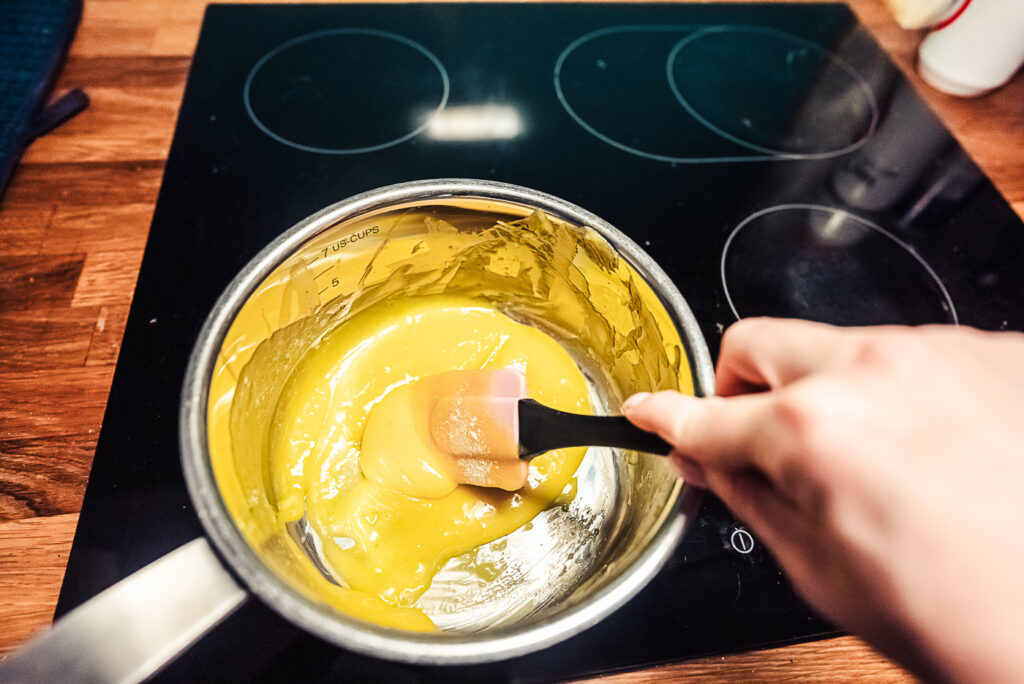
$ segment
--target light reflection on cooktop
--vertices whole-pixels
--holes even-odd
[[[946,287],[929,264],[906,243],[877,224],[839,209],[824,206],[793,204],[766,208],[745,219],[730,233],[721,255],[721,278],[727,301],[736,317],[765,316],[800,318],[842,325],[958,323],[956,310]]]

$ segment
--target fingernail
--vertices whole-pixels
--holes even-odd
[[[688,483],[703,488],[707,488],[707,479],[703,467],[698,463],[687,457],[676,454],[672,456],[672,461],[683,480]]]
[[[634,409],[647,399],[652,394],[649,392],[639,392],[629,397],[623,402],[622,407],[623,412],[628,412]]]

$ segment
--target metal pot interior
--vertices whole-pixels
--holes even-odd
[[[441,634],[416,634],[376,626],[347,615],[344,590],[328,581],[280,522],[268,473],[268,429],[282,389],[304,354],[329,332],[360,313],[391,299],[456,294],[485,302],[516,320],[544,330],[568,350],[588,380],[597,411],[617,414],[622,400],[634,392],[667,389],[706,392],[711,362],[680,296],[643,253],[619,233],[591,215],[573,216],[564,204],[472,193],[435,196],[416,191],[369,202],[341,214],[329,211],[298,226],[291,243],[265,253],[269,273],[245,295],[220,344],[209,379],[206,418],[210,462],[223,506],[257,559],[313,609],[312,629],[341,644],[388,657],[449,662],[493,659],[532,649],[573,634],[635,593],[670,552],[682,530],[680,499],[682,484],[666,459],[613,449],[591,447],[577,473],[574,489],[522,529],[448,562],[416,604],[438,627]],[[481,645],[493,636],[504,646],[460,651],[463,646]],[[437,658],[430,656],[432,639],[443,645]]]

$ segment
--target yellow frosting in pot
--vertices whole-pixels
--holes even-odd
[[[389,611],[373,598],[398,608],[412,606],[447,560],[515,531],[550,505],[567,487],[584,454],[584,448],[560,449],[532,460],[527,486],[513,492],[458,485],[415,453],[411,464],[407,451],[417,445],[396,443],[387,445],[392,462],[412,477],[417,497],[388,486],[386,478],[367,477],[360,444],[368,414],[386,397],[419,379],[451,370],[517,368],[526,374],[529,395],[553,408],[581,413],[591,412],[586,381],[570,355],[551,337],[534,328],[516,322],[496,310],[469,299],[437,296],[399,300],[368,309],[326,335],[298,364],[280,395],[269,431],[268,473],[278,527],[305,515],[320,536],[325,557],[347,589],[332,592],[344,599],[345,611],[375,622],[410,627],[408,611]],[[370,469],[379,471],[382,451],[378,446]]]
[[[463,198],[458,208],[419,200],[346,221],[318,235],[276,267],[246,301],[227,331],[211,377],[207,410],[210,460],[225,507],[257,557],[291,587],[315,601],[377,624],[411,630],[435,629],[415,603],[442,564],[521,527],[558,498],[573,498],[573,475],[585,450],[566,450],[533,459],[527,485],[514,493],[433,482],[438,488],[411,497],[364,476],[360,461],[362,432],[368,412],[390,392],[426,375],[457,369],[518,367],[526,373],[530,395],[551,407],[580,413],[591,412],[587,385],[576,362],[585,367],[596,388],[613,403],[636,391],[662,388],[692,392],[685,351],[674,323],[652,288],[594,230],[553,221],[540,211],[519,216],[503,202]],[[322,541],[324,556],[345,587],[328,582],[290,536],[285,525],[305,516]],[[508,318],[502,310],[542,324],[558,339]],[[401,468],[429,476],[429,471],[408,458]]]

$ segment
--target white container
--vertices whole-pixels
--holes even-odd
[[[929,84],[942,91],[956,96],[978,96],[1004,85],[1024,62],[1024,0],[960,0],[946,10],[947,15],[923,40],[919,49],[918,71]]]

